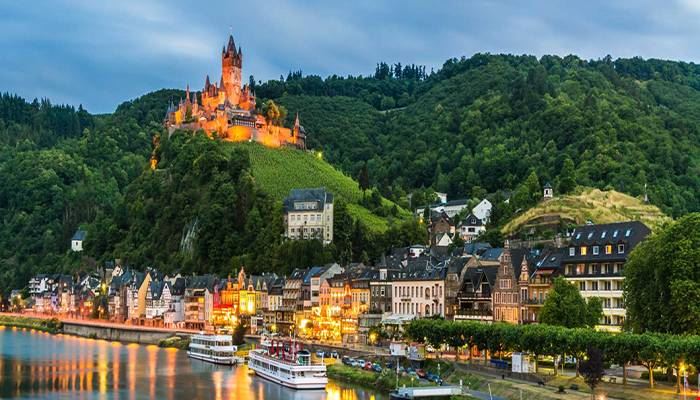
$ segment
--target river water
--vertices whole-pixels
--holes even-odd
[[[331,381],[325,391],[296,391],[282,387],[258,377],[248,375],[246,366],[234,367],[216,366],[188,358],[185,351],[133,344],[126,344],[61,335],[52,335],[40,332],[4,327],[0,326],[0,398],[47,399],[184,399],[293,400],[385,400],[388,396],[380,396],[369,390]]]

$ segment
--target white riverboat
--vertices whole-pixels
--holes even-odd
[[[310,351],[302,350],[296,342],[287,342],[272,340],[260,349],[249,351],[248,368],[257,375],[274,382],[293,389],[325,389],[328,382],[326,371],[326,365],[322,362],[313,364]]]
[[[203,334],[194,334],[191,338],[187,354],[191,358],[217,364],[228,365],[244,364],[244,359],[235,355],[239,348],[233,344],[231,335]]]

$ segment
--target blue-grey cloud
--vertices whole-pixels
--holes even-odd
[[[700,50],[695,43],[700,34],[700,0],[679,0],[664,2],[630,0],[573,2],[549,0],[527,2],[446,0],[431,2],[414,0],[333,2],[320,0],[247,2],[232,0],[199,1],[185,0],[156,1],[142,0],[99,1],[89,0],[37,0],[32,2],[0,1],[0,51],[3,55],[0,70],[0,90],[17,93],[27,98],[48,97],[55,102],[85,105],[91,112],[111,112],[120,102],[163,87],[200,87],[206,74],[218,79],[220,50],[230,31],[244,50],[244,73],[263,80],[276,78],[292,69],[320,75],[370,74],[378,61],[414,63],[437,69],[447,58],[473,55],[477,52],[525,54],[576,54],[585,58],[641,56],[698,62]]]

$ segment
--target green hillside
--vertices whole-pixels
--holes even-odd
[[[363,195],[356,181],[345,175],[323,160],[323,154],[319,152],[306,152],[288,148],[275,149],[267,148],[256,143],[224,144],[235,148],[241,148],[246,150],[250,155],[252,175],[264,191],[280,201],[286,197],[292,188],[324,187],[330,191],[338,198],[344,199],[348,204],[348,211],[353,218],[361,220],[367,227],[374,231],[383,232],[387,229],[388,218],[374,214],[361,204]],[[409,213],[397,206],[398,213],[396,217],[400,219],[410,217]],[[383,199],[384,208],[389,210],[394,207],[394,203]]]
[[[585,224],[588,220],[598,224],[636,220],[643,222],[653,230],[672,220],[656,206],[645,203],[639,199],[613,190],[609,191],[588,188],[572,194],[559,196],[547,201],[542,201],[533,207],[515,217],[501,229],[504,234],[509,236],[519,231],[525,226],[536,226],[536,221],[545,217],[558,217],[562,220],[571,222],[575,224]]]

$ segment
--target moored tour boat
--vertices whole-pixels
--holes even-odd
[[[313,364],[310,351],[300,349],[300,345],[295,342],[288,342],[272,340],[258,349],[249,351],[248,368],[253,371],[259,376],[293,389],[325,389],[328,382],[326,371],[326,365],[322,362]]]
[[[234,365],[243,363],[244,359],[235,355],[238,350],[237,346],[233,345],[231,335],[203,334],[194,334],[191,338],[187,354],[191,358],[217,364],[228,365]]]

